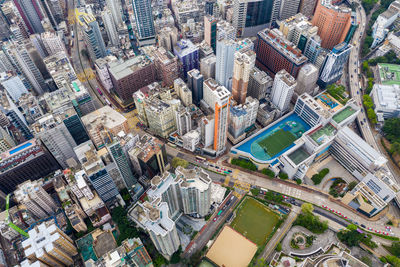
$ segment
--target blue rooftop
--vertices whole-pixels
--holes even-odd
[[[16,153],[32,145],[32,143],[30,142],[28,142],[24,144],[9,151],[10,156],[11,155]]]

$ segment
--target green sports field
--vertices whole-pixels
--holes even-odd
[[[259,142],[260,147],[264,148],[269,155],[274,155],[278,153],[293,143],[297,138],[292,133],[288,131],[284,131],[283,129],[279,129],[279,130]]]
[[[231,227],[240,233],[248,239],[255,243],[259,246],[263,245],[270,234],[279,220],[278,216],[266,206],[260,202],[252,198],[247,197],[241,204],[236,211],[236,216],[231,225]]]

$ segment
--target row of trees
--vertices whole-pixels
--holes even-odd
[[[400,154],[400,118],[391,118],[384,121],[386,122],[382,128],[386,138],[390,143],[391,141],[390,153],[394,154],[395,153]]]
[[[307,229],[313,233],[318,234],[324,233],[328,228],[328,222],[326,221],[320,221],[319,217],[313,215],[313,208],[312,204],[308,203],[304,203],[301,207],[302,211],[302,213],[298,215],[297,219],[295,220],[294,225],[299,225]]]
[[[243,168],[248,169],[254,171],[258,170],[257,169],[257,167],[254,163],[249,160],[237,158],[233,158],[231,161],[231,164],[239,166]]]
[[[372,99],[369,95],[363,95],[363,103],[366,109],[368,119],[369,119],[372,124],[376,124],[377,122],[377,117],[375,112],[373,108],[374,105]]]

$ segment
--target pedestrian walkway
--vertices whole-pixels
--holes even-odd
[[[224,183],[225,186],[229,186],[230,178],[229,176],[226,176]]]

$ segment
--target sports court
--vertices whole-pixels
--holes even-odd
[[[260,246],[264,244],[276,225],[279,220],[278,216],[266,206],[253,198],[247,197],[236,210],[236,216],[231,225],[231,227],[253,242]]]
[[[275,132],[271,135],[264,139],[259,142],[259,145],[266,150],[264,151],[270,155],[274,155],[278,153],[282,150],[289,146],[297,139],[290,131],[286,131],[282,129],[279,129],[279,130]]]
[[[244,237],[229,226],[225,226],[224,228],[206,255],[206,257],[219,266],[232,267],[247,267],[257,250],[257,245]]]

